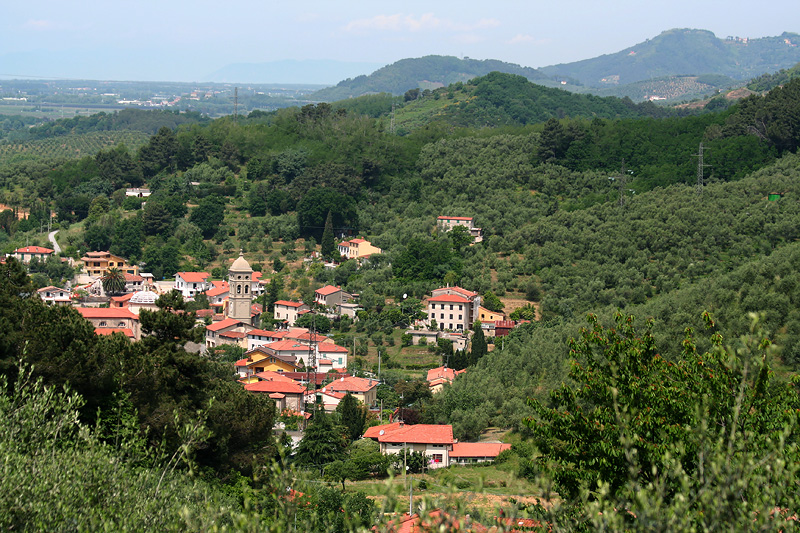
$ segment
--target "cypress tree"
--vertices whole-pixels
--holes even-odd
[[[329,209],[327,216],[324,229],[321,240],[321,253],[324,259],[329,259],[333,257],[336,250],[334,242],[333,228],[331,211]]]

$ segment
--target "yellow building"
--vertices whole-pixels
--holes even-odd
[[[492,322],[505,320],[504,314],[491,311],[482,306],[478,306],[478,320],[481,322]]]
[[[100,251],[98,252],[87,252],[85,256],[80,259],[84,265],[84,269],[89,276],[101,277],[106,274],[110,268],[116,268],[124,273],[135,275],[139,275],[139,267],[136,265],[130,265],[124,258],[114,255],[109,252]]]

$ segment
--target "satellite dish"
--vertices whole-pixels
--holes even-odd
[[[385,434],[385,430],[380,430],[379,432],[379,436],[380,434],[381,436]]]

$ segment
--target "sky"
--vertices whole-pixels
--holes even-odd
[[[259,63],[286,60],[330,60],[353,63],[356,68],[370,70],[406,58],[435,54],[480,59],[496,59],[534,68],[586,59],[620,51],[675,27],[711,30],[718,37],[737,36],[754,38],[779,35],[785,31],[800,33],[800,3],[796,0],[772,0],[768,2],[700,0],[612,0],[486,0],[385,2],[381,0],[306,0],[299,2],[260,0],[195,1],[151,0],[124,2],[117,0],[28,0],[21,2],[3,1],[0,10],[0,77],[63,78],[118,80],[204,81],[214,72],[233,63]],[[334,83],[340,80],[321,80],[317,83]]]

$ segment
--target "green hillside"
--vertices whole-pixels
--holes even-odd
[[[479,439],[490,426],[515,445],[497,461],[506,461],[506,487],[518,476],[530,480],[530,500],[506,500],[505,516],[545,519],[556,530],[647,530],[667,520],[674,530],[745,530],[757,520],[767,530],[785,529],[776,508],[795,510],[800,476],[800,396],[795,384],[800,366],[800,154],[800,79],[717,110],[685,115],[630,100],[573,94],[534,84],[521,75],[494,72],[444,87],[396,97],[389,93],[161,128],[136,149],[121,145],[57,164],[40,157],[0,165],[0,253],[47,242],[43,227],[52,222],[67,258],[102,249],[119,254],[163,280],[180,271],[206,271],[221,280],[239,252],[269,281],[260,328],[277,328],[269,307],[282,298],[313,302],[316,290],[330,284],[358,296],[358,319],[317,320],[318,330],[348,349],[348,371],[383,380],[377,392],[385,410],[403,409],[406,423],[450,423],[459,442]],[[67,409],[62,396],[16,385],[20,398],[0,387],[0,446],[7,454],[0,497],[0,522],[8,529],[112,529],[127,516],[105,489],[96,494],[80,487],[103,487],[132,501],[131,521],[145,520],[160,497],[169,516],[151,522],[164,530],[206,530],[219,517],[220,529],[292,529],[296,511],[301,530],[379,528],[399,506],[391,490],[375,491],[377,504],[357,491],[354,479],[400,485],[385,472],[405,468],[356,439],[368,414],[355,405],[329,417],[315,411],[301,451],[293,456],[286,440],[272,439],[272,421],[299,422],[276,412],[271,399],[244,391],[230,368],[244,353],[236,345],[198,357],[184,347],[203,338],[192,311],[210,307],[201,297],[187,304],[177,294],[160,298],[161,311],[141,314],[143,340],[131,343],[121,335],[101,336],[71,307],[46,306],[34,289],[72,279],[70,264],[55,259],[25,267],[10,259],[0,266],[0,376],[16,384],[20,361],[49,387],[68,385],[77,395]],[[426,295],[445,284],[477,291],[486,307],[531,321],[507,336],[481,340],[482,324],[467,351],[456,351],[447,339],[411,346],[407,332],[424,313]],[[335,239],[365,238],[383,250],[362,264],[338,257]],[[441,363],[468,371],[434,397],[422,376]],[[467,232],[436,228],[441,215],[473,218],[484,239],[474,244]],[[71,492],[58,513],[41,503],[50,489]],[[46,140],[59,143],[77,133],[81,121],[54,130]],[[461,490],[479,490],[451,467],[442,473]],[[124,196],[129,186],[147,186],[153,193],[145,201]],[[71,480],[30,478],[38,469],[55,478],[62,460]],[[459,507],[459,513],[496,524],[496,518]],[[416,456],[415,492],[427,462]],[[341,261],[333,269],[321,259]]]
[[[739,80],[745,80],[795,65],[800,59],[800,35],[786,32],[779,36],[745,40],[717,38],[713,33],[705,30],[683,29],[674,29],[665,32],[654,38],[625,49],[619,52],[577,62],[544,67],[539,70],[549,76],[575,80],[588,87],[601,88],[627,84],[667,76],[716,74]]]
[[[478,60],[466,58],[462,59],[450,56],[437,56],[433,55],[420,58],[404,59],[381,68],[368,76],[364,75],[342,81],[334,87],[324,89],[312,94],[309,98],[329,102],[374,93],[387,92],[399,96],[412,89],[433,89],[459,82],[465,82],[477,76],[482,76],[494,71],[520,75],[532,81],[544,82],[549,78],[535,69],[496,60]]]

